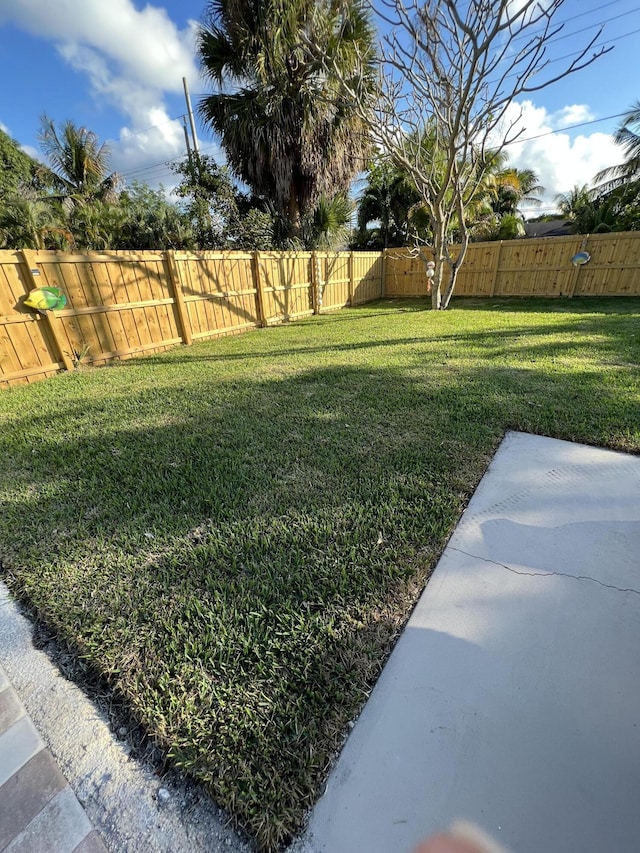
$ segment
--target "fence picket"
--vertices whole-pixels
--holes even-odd
[[[264,286],[260,264],[260,252],[256,250],[253,254],[252,263],[252,269],[254,284],[256,292],[256,302],[260,327],[266,327],[268,324],[268,318],[266,312]]]
[[[74,364],[64,345],[63,336],[60,327],[60,322],[52,310],[45,312],[45,319],[62,361],[66,370],[73,371]],[[40,285],[34,275],[34,270],[37,270],[37,263],[35,259],[35,252],[26,249],[21,252],[24,265],[24,270],[26,279],[30,284],[30,289],[35,289]],[[50,361],[59,361],[53,356]]]
[[[173,293],[178,328],[181,338],[185,345],[189,345],[193,342],[191,326],[187,309],[184,299],[184,295],[178,269],[175,260],[175,253],[169,250],[164,253],[164,261],[166,269],[167,278]]]

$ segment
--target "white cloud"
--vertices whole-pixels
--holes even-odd
[[[119,75],[156,89],[177,92],[181,89],[181,76],[195,77],[193,39],[194,23],[180,31],[169,17],[165,9],[149,5],[138,11],[131,0],[40,0],[0,0],[0,21],[9,20],[34,35],[55,40],[61,44],[86,46],[100,53],[117,67]]]
[[[506,118],[508,122],[515,121],[514,132],[520,130],[523,141],[511,144],[505,149],[509,156],[509,165],[522,169],[527,168],[533,169],[545,191],[542,197],[542,209],[546,212],[553,207],[555,194],[568,192],[575,185],[590,184],[597,172],[620,161],[621,155],[620,148],[615,144],[611,135],[598,131],[573,136],[562,132],[550,132],[567,125],[592,120],[593,116],[588,106],[580,104],[567,106],[551,114],[543,107],[538,107],[531,101],[510,104]],[[527,210],[526,216],[535,216],[535,211]]]
[[[137,131],[126,127],[121,129],[119,141],[111,144],[113,166],[129,182],[136,180],[155,186],[162,183],[165,188],[170,189],[177,183],[175,177],[166,165],[166,161],[175,159],[185,154],[185,143],[182,125],[179,121],[170,119],[166,112],[159,109],[151,112],[149,129]]]
[[[182,93],[182,76],[194,82],[198,75],[195,60],[194,34],[196,24],[192,21],[183,29],[178,28],[163,8],[150,5],[138,10],[131,0],[30,0],[0,0],[0,24],[8,20],[31,34],[54,42],[62,59],[78,72],[88,77],[92,94],[97,101],[109,103],[127,118],[127,124],[121,128],[119,140],[111,140],[112,166],[122,174],[183,155],[185,146],[182,124],[168,115],[164,95]],[[166,176],[161,168],[139,173],[136,177],[153,185]]]
[[[537,2],[532,2],[532,0],[508,0],[505,10],[504,17],[508,16],[513,19],[517,15],[516,22],[516,36],[520,28],[525,28],[531,26],[532,21],[537,21],[550,7],[552,0],[537,0]]]
[[[161,165],[164,161],[180,156],[184,153],[185,144],[181,121],[170,117],[157,90],[138,80],[113,75],[104,57],[90,47],[67,43],[59,47],[59,52],[75,69],[88,75],[95,96],[105,98],[118,105],[121,111],[130,117],[131,124],[121,128],[119,139],[110,141],[113,168],[122,174],[145,170],[132,176],[155,185],[160,180],[167,180],[167,170]]]
[[[550,122],[554,129],[561,129],[576,124],[592,121],[595,117],[589,107],[584,104],[574,104],[562,108],[553,113],[550,117]]]

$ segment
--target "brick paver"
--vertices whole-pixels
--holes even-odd
[[[42,749],[0,788],[0,851],[4,849],[39,813],[52,798],[68,784],[62,775],[48,750]]]
[[[0,735],[0,785],[2,785],[16,773],[38,752],[44,748],[44,743],[29,718],[25,714]]]
[[[106,849],[29,717],[1,667],[0,668],[0,853],[106,853]]]

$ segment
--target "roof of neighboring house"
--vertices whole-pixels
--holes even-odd
[[[566,220],[558,219],[558,220],[534,222],[525,222],[524,226],[526,237],[536,237],[538,238],[545,237],[566,236],[572,233],[571,227],[573,224],[572,220]]]

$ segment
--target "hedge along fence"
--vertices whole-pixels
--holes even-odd
[[[0,251],[0,387],[36,381],[64,369],[72,370],[79,364],[99,364],[213,337],[240,332],[376,299],[383,295],[382,253],[261,253],[207,252],[199,253],[147,251],[71,254],[49,251],[4,251]],[[67,297],[67,308],[42,315],[21,305],[30,289],[49,285],[59,287]]]
[[[479,297],[508,296],[564,297],[589,296],[640,295],[640,231],[580,236],[532,239],[470,244],[464,263],[459,272],[454,295]],[[427,295],[427,281],[422,261],[407,249],[387,249],[385,253],[385,295],[389,297],[409,297]],[[588,251],[592,258],[585,266],[573,267],[571,257],[579,251]],[[428,258],[433,256],[426,250]]]

